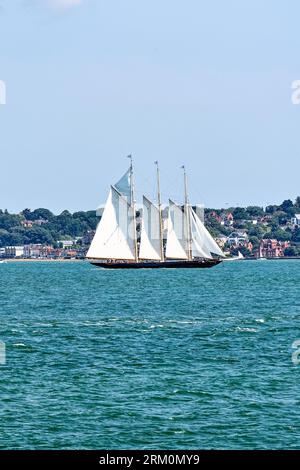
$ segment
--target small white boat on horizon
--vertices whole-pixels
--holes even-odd
[[[238,254],[237,256],[223,259],[223,261],[240,261],[245,259],[245,258],[241,252],[239,251],[238,250]]]

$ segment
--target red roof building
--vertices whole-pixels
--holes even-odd
[[[291,245],[288,241],[279,241],[275,239],[263,239],[260,244],[259,253],[259,257],[274,258],[279,257],[283,257],[284,255],[284,250]]]

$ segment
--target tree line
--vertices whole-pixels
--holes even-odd
[[[84,236],[87,232],[95,230],[99,220],[95,211],[80,211],[71,213],[66,209],[57,216],[44,207],[33,210],[27,208],[18,214],[12,214],[5,210],[0,210],[0,247],[30,244],[46,244],[56,246],[59,240],[73,240]],[[293,228],[290,223],[291,219],[296,213],[300,213],[300,195],[294,202],[288,198],[279,205],[270,205],[265,208],[259,206],[237,207],[232,207],[224,209],[205,209],[205,223],[215,238],[223,235],[228,236],[233,230],[246,230],[253,247],[257,248],[262,238],[272,238],[282,241],[290,241],[292,246],[300,252],[300,228]],[[227,224],[223,225],[217,221],[213,213],[225,218],[230,212],[234,220],[232,227]],[[257,225],[253,225],[253,219],[259,219]],[[28,222],[32,222],[32,227],[28,226]]]
[[[80,211],[73,214],[66,210],[58,215],[53,214],[50,210],[43,208],[33,210],[25,209],[20,214],[11,214],[6,210],[0,210],[0,247],[9,246],[15,246],[29,244],[44,244],[56,246],[59,240],[69,240],[84,236],[88,231],[95,230],[99,219],[96,215],[96,211]],[[28,226],[27,222],[32,222],[32,227]]]

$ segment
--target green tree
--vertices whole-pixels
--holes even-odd
[[[288,210],[294,206],[292,201],[289,198],[288,200],[284,200],[280,206],[279,206],[282,211],[287,212],[287,210]]]
[[[21,235],[8,233],[6,234],[4,234],[0,235],[0,247],[11,246],[16,246],[23,245],[23,238]]]
[[[7,230],[8,230],[15,226],[21,226],[21,220],[23,220],[23,217],[19,215],[14,214],[10,214],[6,211],[1,213],[0,214],[0,228]]]
[[[35,209],[32,214],[34,218],[31,220],[37,220],[41,219],[50,221],[51,220],[53,219],[54,215],[50,210],[43,208],[37,208],[39,209]]]
[[[257,249],[259,247],[260,243],[260,239],[256,236],[253,236],[249,238],[249,240],[252,244],[254,249]]]
[[[258,206],[248,206],[246,209],[247,214],[249,218],[256,217],[262,217],[264,214],[264,209]]]
[[[291,247],[287,247],[284,251],[284,256],[298,256],[299,252],[299,250],[294,246],[289,246]]]
[[[291,233],[284,230],[280,228],[277,229],[273,231],[269,234],[269,238],[278,239],[276,240],[283,241],[287,241],[291,240]]]
[[[276,205],[270,205],[266,207],[266,212],[267,214],[271,214],[275,213],[278,209],[278,206]]]
[[[53,244],[55,241],[51,235],[48,230],[42,227],[37,226],[31,228],[26,231],[26,242],[29,244]]]
[[[294,231],[293,230],[291,238],[292,242],[299,243],[300,243],[300,228],[296,227]]]
[[[233,209],[232,214],[235,220],[242,220],[247,219],[247,210],[246,212],[245,208],[239,207],[237,207]]]
[[[259,225],[254,225],[249,231],[248,235],[250,236],[248,237],[257,237],[258,239],[262,239],[265,235],[267,231],[265,226]]]
[[[31,219],[32,215],[31,209],[27,208],[25,209],[21,212],[21,215],[27,220],[33,220]]]

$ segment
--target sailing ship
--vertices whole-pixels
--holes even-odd
[[[164,243],[164,233],[160,185],[160,175],[158,163],[156,161],[157,191],[157,205],[150,201],[147,197],[143,195],[143,203],[140,234],[138,237],[137,226],[137,215],[135,197],[133,163],[130,155],[130,166],[126,173],[116,184],[111,186],[101,219],[86,256],[90,263],[98,267],[110,269],[181,268],[210,268],[220,263],[225,256],[220,248],[189,203],[187,184],[187,175],[184,166],[184,178],[185,198],[183,207],[179,205],[169,199],[166,243]]]

